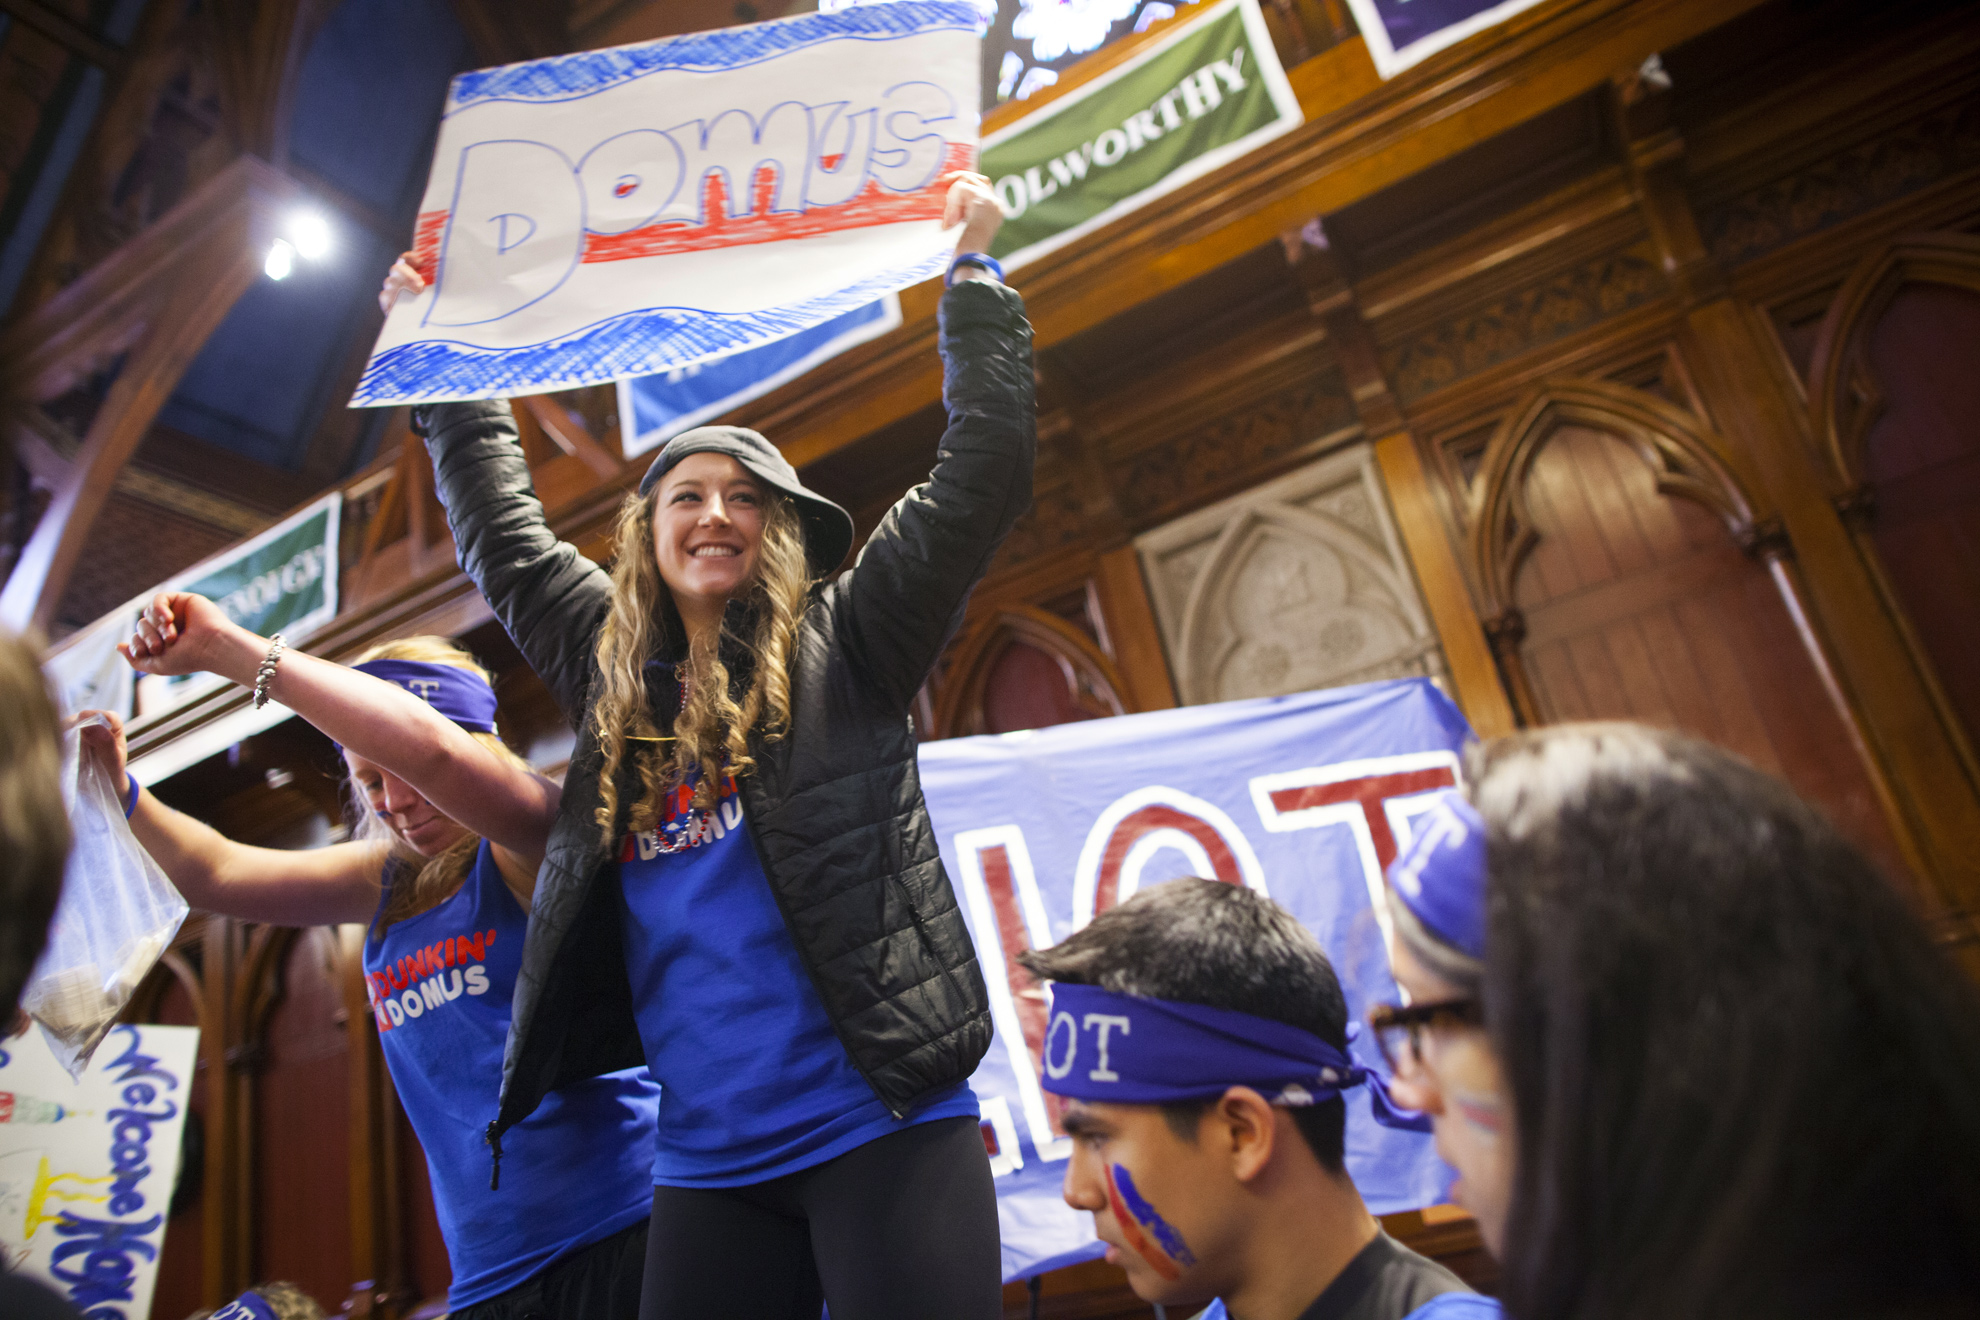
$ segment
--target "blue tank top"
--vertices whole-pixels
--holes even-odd
[[[491,1157],[483,1132],[495,1112],[527,917],[506,885],[484,840],[466,880],[448,901],[372,935],[365,945],[364,969],[386,1064],[427,1160],[435,1208],[453,1271],[447,1301],[455,1309],[504,1293],[567,1254],[629,1227],[651,1214],[647,1167],[660,1091],[643,1068],[593,1078],[550,1093],[537,1110],[504,1135],[499,1192],[489,1189]]]
[[[663,1086],[652,1178],[656,1185],[721,1188],[761,1182],[816,1165],[882,1136],[927,1121],[979,1113],[974,1093],[962,1081],[936,1092],[907,1118],[896,1121],[857,1070],[835,1032],[795,947],[744,823],[742,802],[732,780],[724,783],[716,810],[690,835],[691,845],[673,854],[660,851],[666,823],[682,820],[685,793],[668,801],[663,830],[627,836],[620,854],[624,941],[636,1015],[649,1068]]]

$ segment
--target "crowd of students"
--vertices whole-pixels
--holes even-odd
[[[349,843],[289,853],[234,843],[136,788],[115,718],[83,733],[90,751],[132,788],[134,833],[196,907],[264,922],[369,922],[363,965],[389,1070],[425,1152],[453,1272],[450,1307],[473,1320],[561,1317],[988,1317],[1001,1315],[997,1208],[968,1078],[991,1039],[988,997],[919,792],[909,711],[986,564],[1029,500],[1034,437],[1030,327],[986,250],[1002,216],[981,176],[959,176],[947,217],[964,228],[939,316],[949,422],[931,479],[897,503],[843,574],[853,523],[753,431],[703,427],[670,440],[622,509],[609,572],[549,532],[505,403],[436,404],[419,415],[462,564],[574,724],[578,744],[561,785],[536,774],[499,741],[489,676],[449,641],[406,638],[343,668],[248,633],[199,596],[160,595],[124,649],[146,673],[217,672],[296,711],[339,743],[359,827]],[[1237,1320],[1460,1320],[1498,1307],[1381,1231],[1344,1168],[1345,1093],[1365,1086],[1379,1120],[1428,1127],[1501,1269],[1504,1308],[1519,1317],[1953,1315],[1980,1312],[1980,1016],[1973,987],[1862,857],[1779,783],[1701,742],[1633,726],[1592,724],[1521,734],[1474,748],[1464,789],[1437,802],[1388,876],[1393,969],[1406,1000],[1372,1015],[1388,1078],[1358,1065],[1340,982],[1315,938],[1272,901],[1244,888],[1184,879],[1148,889],[1022,963],[1050,989],[1055,1091],[1073,1144],[1064,1187],[1144,1299]],[[0,812],[7,1012],[41,942],[65,845],[47,697],[24,648],[0,647]],[[401,264],[385,296],[419,286]]]

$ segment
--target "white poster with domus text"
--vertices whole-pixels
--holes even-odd
[[[150,1314],[172,1194],[177,1183],[183,1131],[199,1036],[196,1028],[124,1024],[112,1028],[78,1081],[72,1080],[50,1052],[38,1030],[0,1040],[0,1253],[5,1267],[44,1282],[91,1320],[145,1320]]]
[[[414,228],[414,261],[429,285],[391,311],[352,400],[353,407],[533,394],[663,373],[778,341],[941,273],[957,236],[942,229],[950,173],[976,163],[980,51],[975,0],[898,0],[464,73],[451,83],[428,184]]]

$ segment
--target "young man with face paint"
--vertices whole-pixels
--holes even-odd
[[[1075,1142],[1063,1193],[1070,1206],[1093,1213],[1098,1234],[1140,1298],[1172,1307],[1216,1300],[1208,1315],[1236,1320],[1399,1320],[1417,1313],[1457,1319],[1498,1314],[1448,1270],[1393,1241],[1369,1212],[1344,1167],[1345,1091],[1370,1079],[1349,1057],[1346,1005],[1335,972],[1317,941],[1286,911],[1254,890],[1183,878],[1143,891],[1056,946],[1019,955],[1032,975],[1053,983],[1043,1087],[1069,1100],[1063,1126]],[[1373,1097],[1378,1117],[1397,1126],[1420,1126],[1391,1108],[1378,1088]]]

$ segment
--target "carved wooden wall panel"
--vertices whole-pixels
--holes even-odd
[[[932,737],[947,737],[1005,733],[1122,714],[1134,709],[1130,688],[1103,647],[1091,620],[1089,593],[1082,593],[1070,618],[1033,605],[1010,605],[973,627],[953,646],[933,709]]]
[[[1442,660],[1389,514],[1378,468],[1368,446],[1356,446],[1248,493],[1191,514],[1139,538],[1138,543],[1181,699],[1195,703],[1271,695],[1399,676],[1443,676]]]
[[[351,1022],[344,1003],[342,957],[333,932],[326,927],[299,932],[278,969],[281,997],[266,1017],[265,1041],[254,1079],[253,1186],[256,1209],[253,1260],[257,1279],[275,1269],[316,1298],[340,1301],[350,1292],[350,1035],[366,1029],[365,1021]]]
[[[1938,285],[1910,284],[1897,293],[1868,336],[1868,358],[1885,407],[1863,438],[1863,475],[1871,497],[1871,539],[1891,588],[1971,749],[1980,745],[1980,396],[1972,387],[1980,375],[1980,293]]]
[[[1658,474],[1631,442],[1588,425],[1562,424],[1545,437],[1526,468],[1521,494],[1533,540],[1521,561],[1505,567],[1525,633],[1517,648],[1538,722],[1624,718],[1684,730],[1727,747],[1789,782],[1828,809],[1846,829],[1894,867],[1897,856],[1874,791],[1767,568],[1740,550],[1721,511],[1659,489]]]

